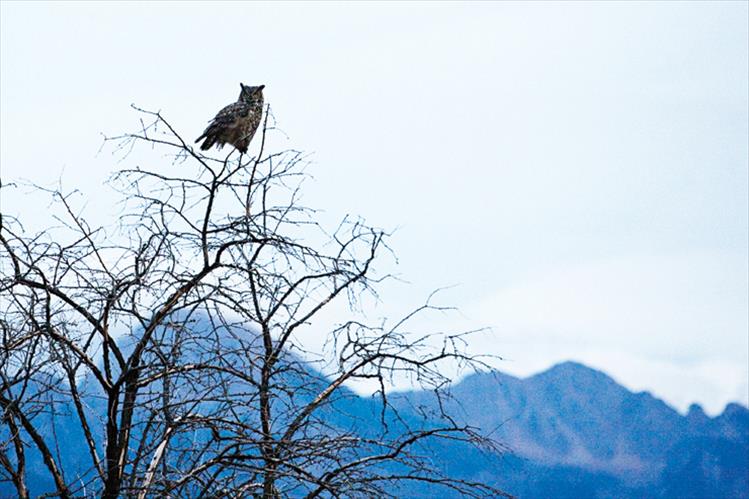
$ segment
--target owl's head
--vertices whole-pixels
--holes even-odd
[[[262,90],[264,89],[265,85],[254,86],[250,86],[240,83],[241,89],[239,100],[245,102],[262,102],[263,98]]]

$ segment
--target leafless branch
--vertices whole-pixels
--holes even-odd
[[[40,455],[52,486],[45,492],[63,497],[94,495],[105,497],[345,497],[393,496],[396,484],[418,481],[473,497],[500,495],[492,487],[443,475],[428,457],[429,443],[450,440],[497,451],[496,443],[451,416],[442,403],[450,380],[443,368],[450,363],[478,370],[486,367],[481,358],[465,354],[463,334],[415,334],[409,327],[422,313],[444,310],[429,302],[388,326],[351,319],[326,332],[334,351],[320,371],[298,353],[306,351],[302,333],[330,303],[347,300],[353,311],[390,276],[378,272],[381,255],[389,250],[386,233],[348,216],[331,231],[319,225],[314,211],[299,202],[308,157],[296,150],[270,151],[274,126],[269,108],[254,146],[258,154],[215,158],[193,148],[160,113],[135,108],[141,121],[137,131],[104,140],[124,164],[138,161],[165,166],[145,168],[130,164],[114,173],[110,183],[120,198],[121,215],[113,224],[91,225],[71,194],[60,187],[39,189],[52,197],[51,214],[56,223],[40,234],[27,233],[20,221],[0,213],[0,408],[0,479],[7,478],[20,497],[29,497],[29,454]],[[404,375],[439,396],[439,410],[428,419],[405,414],[389,398],[389,380]],[[381,387],[372,399],[353,396],[346,384],[357,379],[372,379]],[[353,404],[372,415],[367,431],[356,429],[362,421],[345,404]]]

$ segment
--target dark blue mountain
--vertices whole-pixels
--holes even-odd
[[[483,479],[519,497],[565,497],[586,498],[607,497],[718,498],[749,497],[749,410],[737,404],[729,404],[721,415],[711,419],[695,404],[686,417],[647,392],[632,393],[601,372],[573,362],[566,362],[532,377],[520,379],[497,372],[474,374],[452,387],[449,409],[459,414],[464,421],[489,432],[511,450],[504,458],[465,454],[459,459],[442,459],[445,472],[471,479]],[[402,393],[397,403],[403,407],[426,412],[436,410],[436,401],[430,393]]]
[[[603,373],[576,363],[566,362],[534,376],[522,379],[497,372],[472,374],[451,387],[446,409],[463,421],[488,433],[508,450],[500,454],[449,441],[433,442],[421,449],[445,474],[491,484],[521,498],[695,498],[706,499],[749,498],[749,409],[737,404],[728,404],[721,415],[710,418],[695,404],[685,417],[647,392],[632,393]],[[378,434],[381,414],[376,400],[343,390],[324,416],[329,423],[371,437]],[[432,392],[405,392],[389,397],[403,421],[429,421],[430,414],[438,414],[438,404]],[[75,419],[70,411],[70,424],[57,424],[62,460],[67,461],[69,469],[75,469],[77,461],[83,462],[86,450]],[[30,448],[29,478],[37,491],[48,490],[44,466]],[[397,492],[402,497],[447,497],[443,489],[437,491],[426,486],[406,485]],[[13,497],[11,485],[0,483],[0,497]]]

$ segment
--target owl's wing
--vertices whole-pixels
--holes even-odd
[[[210,140],[210,136],[216,136],[223,130],[235,123],[240,118],[246,117],[249,111],[249,107],[244,102],[235,102],[222,108],[212,120],[210,120],[209,124],[202,134],[194,141],[197,142],[208,137],[209,139],[203,144],[202,149],[209,149],[215,140]]]
[[[233,123],[239,118],[246,117],[250,108],[244,102],[235,102],[226,106],[218,112],[216,116],[211,120],[211,124],[227,125]]]

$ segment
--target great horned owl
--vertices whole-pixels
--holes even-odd
[[[219,149],[228,143],[232,145],[242,153],[246,153],[248,146],[260,124],[264,100],[263,93],[264,85],[256,86],[248,86],[240,83],[241,91],[237,101],[228,105],[219,111],[199,138],[195,142],[205,139],[201,146],[201,150],[208,150],[214,145],[218,145]]]

